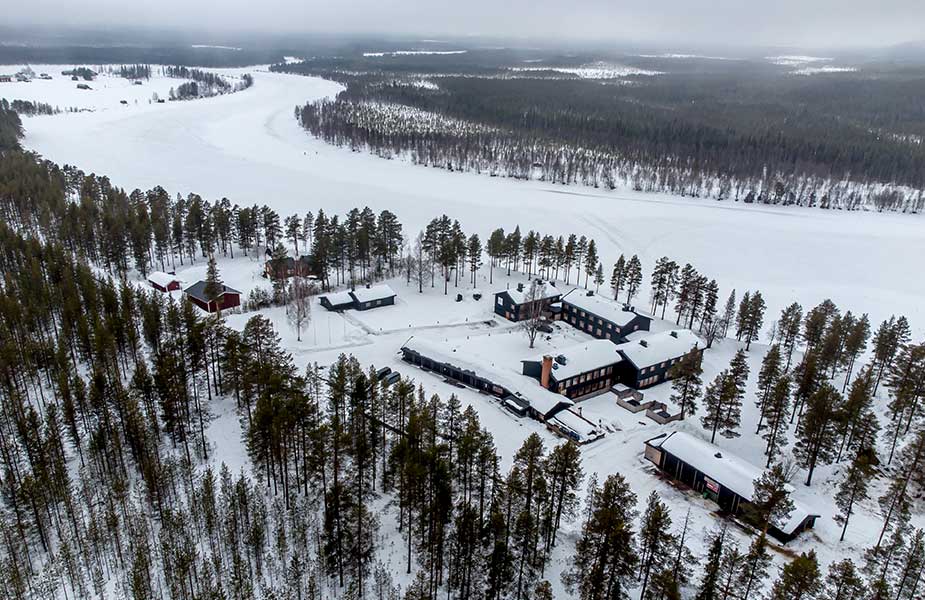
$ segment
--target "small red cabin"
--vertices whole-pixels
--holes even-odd
[[[205,293],[206,281],[198,281],[183,292],[189,298],[191,302],[207,312],[212,313],[222,310],[226,310],[239,306],[241,302],[240,299],[241,292],[222,284],[222,291],[216,298],[206,298]]]
[[[164,293],[181,289],[181,280],[173,274],[157,271],[156,271],[149,274],[147,280],[152,287],[157,290]]]

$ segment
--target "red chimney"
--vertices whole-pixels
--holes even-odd
[[[549,387],[550,374],[552,369],[553,360],[552,356],[548,355],[544,355],[542,359],[541,384],[545,389]]]

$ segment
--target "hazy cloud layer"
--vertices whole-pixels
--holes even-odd
[[[452,2],[428,0],[145,0],[137,3],[118,0],[7,0],[4,12],[8,23],[91,25],[128,23],[151,27],[201,28],[205,32],[262,30],[283,32],[320,31],[362,33],[489,35],[676,43],[696,43],[750,45],[856,46],[891,44],[924,38],[925,0],[662,0],[658,1],[592,0],[456,0]]]

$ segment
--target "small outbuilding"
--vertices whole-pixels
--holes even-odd
[[[353,290],[350,294],[354,298],[356,310],[362,311],[383,306],[394,305],[396,294],[388,284],[380,284],[373,286],[367,286]]]
[[[191,302],[207,312],[212,313],[233,308],[240,305],[240,300],[241,292],[223,284],[221,292],[215,298],[207,298],[205,292],[207,282],[201,280],[184,290],[184,294],[189,298]]]
[[[362,311],[383,306],[394,305],[397,294],[386,284],[374,285],[347,291],[343,291],[331,293],[320,296],[320,303],[327,309],[333,311],[340,311],[351,309]]]
[[[175,274],[158,271],[154,271],[148,275],[147,280],[151,287],[161,292],[167,292],[179,290],[182,284],[182,280],[178,278]]]

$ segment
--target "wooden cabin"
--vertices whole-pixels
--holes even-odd
[[[222,284],[222,290],[217,297],[211,298],[207,298],[205,294],[206,281],[199,281],[185,289],[184,293],[191,302],[207,312],[212,313],[222,310],[227,310],[239,306],[241,302],[240,298],[241,292]]]

